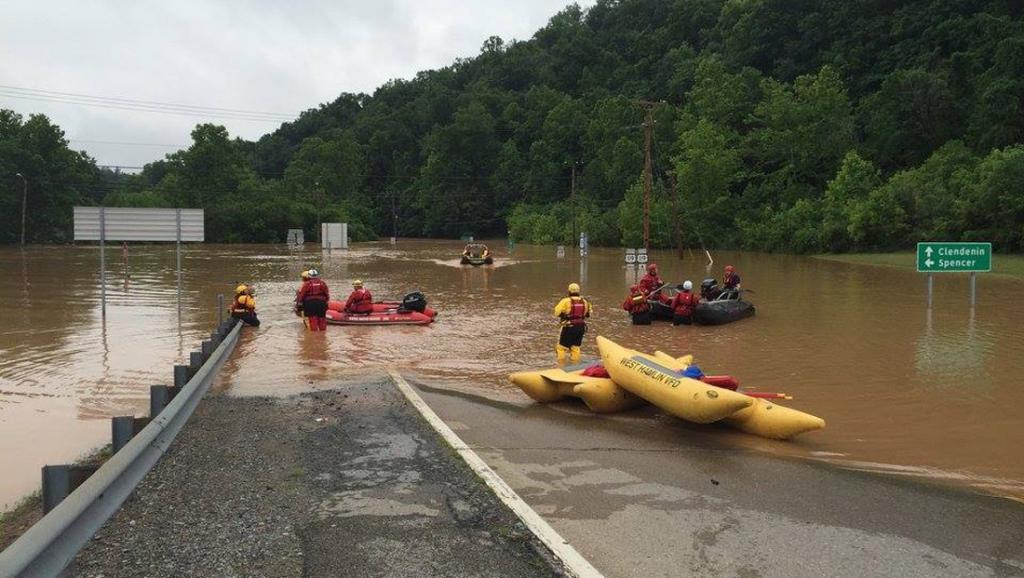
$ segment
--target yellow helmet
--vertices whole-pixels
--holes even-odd
[[[240,284],[240,285],[236,287],[235,294],[238,295],[244,294],[248,289],[247,285],[243,284]]]
[[[305,270],[301,272],[300,277],[300,278],[304,280],[308,280],[310,278],[309,271]]]
[[[353,281],[353,287],[361,287],[363,286],[363,282],[362,281],[357,279]]]
[[[581,289],[580,288],[579,284],[575,283],[570,283],[568,286],[568,292],[571,294],[579,294]]]

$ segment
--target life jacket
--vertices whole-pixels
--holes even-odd
[[[373,311],[372,296],[370,292],[364,289],[357,289],[351,293],[346,303],[345,309],[350,312],[355,313],[369,313]]]
[[[584,324],[587,313],[587,303],[582,297],[576,296],[570,296],[570,308],[568,313],[562,315],[563,319],[568,325],[577,326]]]
[[[651,309],[646,297],[641,293],[637,294],[632,294],[626,301],[623,308],[632,314],[648,312]]]
[[[231,305],[230,311],[233,313],[243,314],[255,310],[255,300],[251,297],[245,294],[236,296]]]
[[[697,296],[691,292],[683,291],[676,295],[673,301],[673,309],[675,315],[686,316],[691,316],[693,313],[698,300]]]
[[[734,272],[726,274],[723,279],[723,285],[725,289],[734,289],[740,285],[740,279],[739,275]]]
[[[663,284],[662,280],[657,275],[645,274],[641,279],[639,283],[640,290],[645,294],[648,294],[662,286]]]
[[[329,293],[326,283],[317,278],[308,280],[302,290],[302,297],[303,301],[327,301]]]

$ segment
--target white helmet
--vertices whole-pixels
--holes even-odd
[[[319,271],[315,269],[311,269],[307,272],[311,278],[314,278],[319,276]]]
[[[686,280],[683,284],[683,289],[687,291],[691,291],[693,287],[693,285],[692,281],[688,280]]]

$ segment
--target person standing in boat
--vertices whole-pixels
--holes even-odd
[[[651,307],[638,284],[631,287],[629,296],[623,304],[622,308],[630,314],[633,325],[650,325],[652,321],[651,311]]]
[[[355,280],[353,283],[353,289],[344,306],[344,312],[352,314],[368,314],[373,312],[372,296],[370,292],[364,288],[362,280]]]
[[[730,297],[734,297],[738,298],[739,294],[741,280],[733,265],[726,265],[724,269],[723,284],[723,293],[728,292],[730,293]]]
[[[699,296],[692,292],[693,286],[692,281],[686,280],[683,285],[683,290],[676,294],[672,301],[671,306],[673,313],[673,325],[690,325],[693,321],[693,315],[699,302]]]
[[[592,310],[591,303],[580,295],[580,287],[576,282],[568,285],[568,296],[559,301],[554,310],[554,316],[560,319],[561,326],[558,344],[556,346],[556,354],[558,363],[564,363],[566,352],[570,353],[571,358],[574,363],[580,361],[582,341],[586,330],[586,319],[590,317]]]
[[[639,280],[639,287],[644,294],[645,295],[650,298],[654,297],[653,293],[661,288],[664,284],[658,273],[658,266],[654,263],[647,264],[647,266],[645,275]]]
[[[244,323],[250,326],[257,327],[261,326],[256,314],[256,305],[254,297],[255,290],[243,283],[236,288],[234,299],[230,307],[230,313],[233,318],[239,319]]]
[[[308,320],[308,326],[311,331],[326,331],[326,319],[327,305],[330,297],[328,285],[319,277],[319,272],[315,269],[309,269],[309,280],[304,281],[296,296],[296,304],[301,306],[305,316]]]

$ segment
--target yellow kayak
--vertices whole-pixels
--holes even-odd
[[[644,354],[621,346],[599,335],[597,341],[603,364],[616,384],[679,418],[698,423],[712,423],[753,405],[753,398],[728,390],[705,384],[696,380],[680,376],[677,359],[675,364],[662,358]]]
[[[618,386],[610,378],[591,377],[580,375],[586,367],[582,367],[577,370],[569,371],[559,368],[537,371],[513,373],[508,378],[531,398],[542,403],[555,402],[570,396],[582,399],[589,409],[597,413],[608,413],[622,411],[644,404],[644,400]]]

